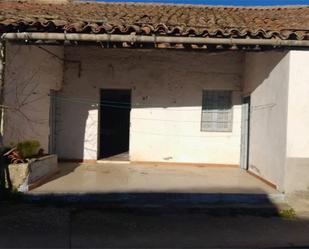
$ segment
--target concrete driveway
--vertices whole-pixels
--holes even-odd
[[[109,163],[101,164],[94,164],[62,163],[59,166],[62,171],[45,184],[33,190],[32,193],[130,193],[143,193],[147,192],[166,193],[218,193],[279,194],[276,190],[249,174],[245,171],[238,168],[224,167],[176,166],[178,165],[138,164],[134,163],[126,164]]]

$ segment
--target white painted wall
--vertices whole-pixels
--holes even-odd
[[[4,144],[9,145],[27,139],[34,139],[39,141],[43,149],[47,152],[49,141],[49,118],[50,98],[48,95],[51,89],[59,89],[63,79],[63,62],[51,54],[35,46],[24,46],[7,43],[6,66],[5,79],[4,102],[8,107],[5,112],[4,131]],[[54,46],[44,46],[44,48],[58,56],[63,58],[63,48]]]
[[[97,159],[98,140],[97,136],[99,92],[101,88],[115,88],[132,89],[132,101],[130,141],[130,159],[136,161],[160,161],[202,163],[216,163],[239,164],[240,150],[240,131],[241,113],[240,100],[243,64],[243,53],[223,53],[213,54],[193,52],[157,50],[129,50],[105,49],[86,47],[67,47],[64,52],[67,59],[81,62],[81,68],[79,69],[78,63],[66,63],[65,78],[64,85],[61,92],[63,98],[60,104],[60,119],[58,124],[57,149],[60,158],[79,159]],[[228,133],[224,132],[213,133],[200,131],[202,93],[202,89],[222,89],[234,91],[233,98],[234,105],[233,110],[233,132]],[[75,101],[71,98],[79,98]]]
[[[289,94],[288,117],[287,156],[290,157],[305,157],[309,158],[309,51],[290,51],[290,76]]]
[[[282,52],[265,52],[261,53],[246,53],[244,83],[244,91],[245,95],[251,94],[251,103],[250,142],[249,169],[255,173],[276,184],[280,190],[284,190],[284,184],[286,152],[287,137],[286,133],[287,129],[287,114],[288,98],[289,76],[289,54]]]
[[[287,152],[286,175],[286,181],[285,185],[286,191],[290,193],[296,191],[309,191],[309,110],[309,51],[290,51],[290,73],[289,77],[290,79],[288,101],[288,112],[287,135]]]

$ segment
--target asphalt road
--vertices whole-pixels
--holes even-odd
[[[210,211],[206,208],[193,209],[171,208],[143,208],[139,207],[125,208],[118,207],[108,208],[104,206],[89,204],[77,205],[79,204],[67,205],[9,204],[2,203],[0,207],[0,248],[7,248],[266,248],[273,247],[278,248],[300,246],[309,249],[309,220],[296,218],[284,218],[272,215],[251,214],[230,212],[225,210],[217,212]]]

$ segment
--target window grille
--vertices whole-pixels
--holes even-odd
[[[232,132],[232,91],[218,91],[204,90],[203,93],[202,110],[201,127],[201,131],[212,132]]]

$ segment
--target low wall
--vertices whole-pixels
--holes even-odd
[[[58,160],[56,155],[49,155],[36,159],[32,159],[29,163],[15,164],[10,164],[9,167],[10,178],[12,185],[18,189],[18,190],[23,192],[27,191],[35,186],[39,185],[42,181],[58,171]]]

